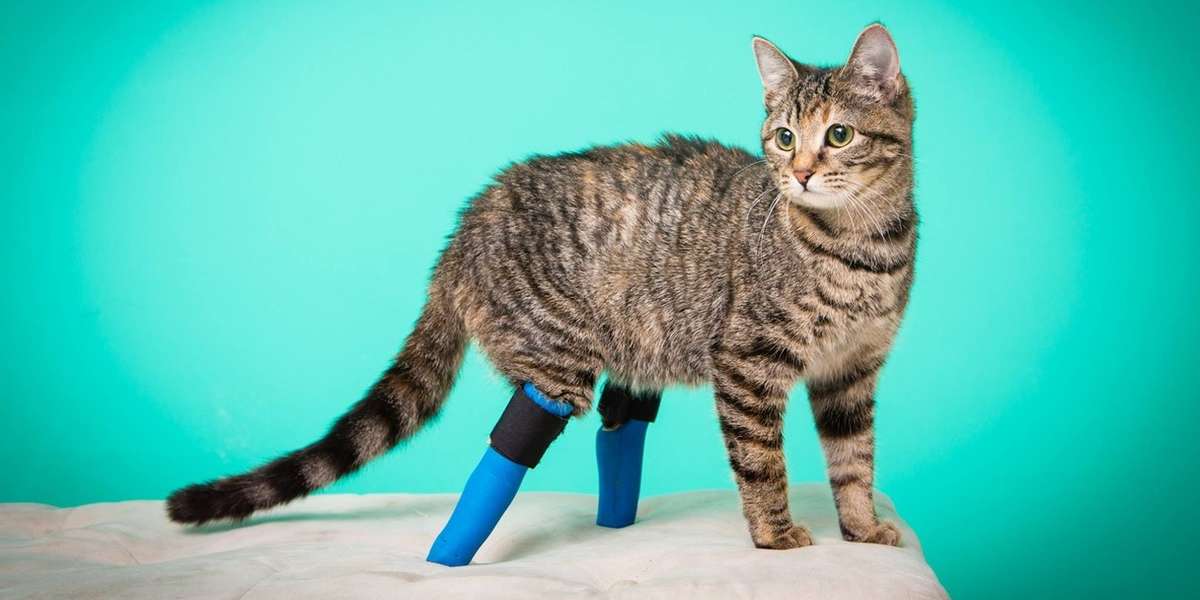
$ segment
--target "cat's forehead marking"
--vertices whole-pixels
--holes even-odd
[[[791,112],[798,124],[807,124],[813,122],[827,122],[835,111],[836,100],[832,92],[832,71],[824,71],[806,76],[794,89],[793,106]]]
[[[813,123],[823,123],[828,121],[833,113],[834,109],[833,102],[826,98],[817,98],[807,103],[803,103],[798,106],[797,117],[797,124],[804,126],[810,125]]]

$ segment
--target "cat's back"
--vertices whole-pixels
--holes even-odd
[[[473,200],[464,213],[458,238],[485,237],[498,233],[528,237],[556,247],[564,258],[595,258],[614,248],[652,244],[679,233],[675,229],[689,221],[689,212],[719,217],[728,200],[721,197],[730,176],[757,159],[746,151],[699,138],[668,135],[652,145],[634,143],[590,148],[585,150],[552,155],[538,155],[510,166],[497,175],[494,182]]]

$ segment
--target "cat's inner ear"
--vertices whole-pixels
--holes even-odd
[[[797,70],[791,60],[773,44],[765,39],[758,37],[754,37],[752,44],[764,90],[764,101],[770,104],[774,98],[783,96],[799,77]]]
[[[851,84],[861,94],[889,104],[901,91],[903,84],[900,74],[900,63],[897,49],[891,36],[885,27],[880,24],[873,24],[865,29],[859,36],[846,64],[845,70]]]

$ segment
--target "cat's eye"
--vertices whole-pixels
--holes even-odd
[[[785,128],[780,128],[776,130],[775,139],[776,144],[781,150],[788,151],[792,150],[795,146],[795,138],[793,133],[789,130]]]
[[[826,142],[831,146],[837,148],[843,147],[850,143],[854,136],[854,129],[848,125],[840,124],[834,124],[827,129],[826,138]]]

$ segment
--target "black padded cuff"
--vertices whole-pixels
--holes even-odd
[[[610,381],[606,385],[602,393],[598,409],[605,429],[613,429],[631,420],[639,420],[649,422],[653,422],[656,418],[661,402],[661,392],[645,392],[635,393],[621,386]]]
[[[519,386],[492,431],[490,438],[490,446],[503,456],[516,463],[532,468],[537,465],[553,440],[561,434],[568,420],[548,412],[526,395],[523,386]]]

